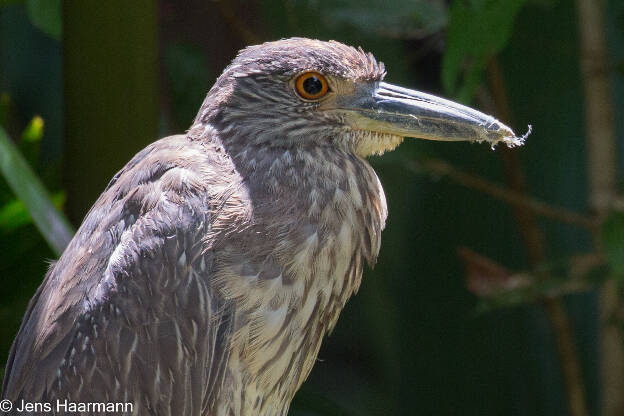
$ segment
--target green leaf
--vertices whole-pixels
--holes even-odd
[[[420,39],[438,32],[444,29],[447,23],[447,11],[444,3],[439,1],[423,0],[396,0],[390,8],[386,2],[375,0],[353,0],[334,3],[334,7],[329,8],[327,13],[328,23],[335,25],[347,24],[367,33],[372,33],[387,38]]]
[[[0,208],[0,229],[7,230],[18,228],[31,222],[30,216],[23,203],[18,200],[13,200]]]
[[[4,129],[0,128],[0,171],[17,197],[22,201],[29,212],[35,224],[52,249],[58,254],[62,252],[73,236],[73,231],[67,219],[60,211],[56,209],[45,188],[6,133]]]
[[[22,133],[22,140],[25,142],[32,143],[39,142],[43,136],[44,130],[44,120],[39,116],[34,116],[31,120],[26,127]]]
[[[618,211],[613,211],[603,224],[601,232],[601,238],[605,255],[605,259],[617,277],[619,283],[624,283],[624,212]]]
[[[54,39],[60,42],[62,35],[62,13],[61,15],[62,5],[61,0],[26,0],[26,7],[28,16],[31,22],[34,26]]]
[[[502,50],[507,43],[512,31],[514,19],[525,0],[455,0],[449,11],[449,24],[447,36],[447,45],[442,65],[442,82],[446,91],[451,94],[459,94],[461,99],[465,101],[473,97],[481,82],[482,74],[490,57]],[[465,80],[464,84],[458,93],[458,86],[463,71],[465,74]]]
[[[31,223],[32,219],[26,207],[22,201],[16,199],[16,200],[11,201],[0,208],[0,229],[6,231],[10,231],[20,227]],[[61,210],[64,205],[66,198],[66,194],[63,192],[58,192],[50,196],[52,203],[57,209]]]

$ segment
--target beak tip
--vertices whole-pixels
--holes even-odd
[[[524,145],[526,138],[531,134],[532,130],[532,126],[528,124],[528,129],[526,133],[520,136],[518,136],[514,133],[512,129],[503,124],[498,122],[496,127],[492,130],[488,129],[489,130],[489,136],[492,138],[491,141],[494,145],[495,144],[502,142],[507,145],[507,147],[511,148]]]

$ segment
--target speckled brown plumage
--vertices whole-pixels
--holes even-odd
[[[132,402],[134,414],[177,415],[285,415],[292,398],[312,368],[324,335],[332,329],[347,300],[359,288],[364,262],[375,263],[387,214],[382,186],[364,157],[395,148],[403,137],[392,132],[355,128],[341,110],[352,97],[368,97],[361,88],[377,88],[386,71],[371,55],[336,42],[290,39],[244,49],[222,75],[208,94],[188,134],[160,139],[136,155],[113,179],[88,214],[70,245],[50,271],[32,300],[9,356],[2,396],[14,401],[49,402],[64,398],[77,402]],[[305,70],[315,70],[328,77],[333,92],[317,103],[300,99],[293,89],[293,77]]]

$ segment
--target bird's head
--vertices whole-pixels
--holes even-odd
[[[300,146],[334,145],[363,157],[393,149],[406,137],[445,141],[503,142],[510,146],[522,144],[524,137],[517,137],[511,129],[492,117],[465,106],[421,92],[400,87],[384,82],[385,70],[383,63],[377,62],[373,55],[335,41],[327,42],[302,38],[291,38],[249,47],[241,51],[234,61],[228,66],[210,91],[196,119],[196,123],[216,125],[224,136],[231,136],[244,141],[243,145],[277,146],[285,148]]]

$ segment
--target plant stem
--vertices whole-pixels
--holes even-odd
[[[465,187],[478,191],[515,207],[521,207],[532,212],[537,215],[590,230],[594,230],[598,224],[594,219],[575,212],[562,207],[555,206],[538,199],[502,186],[474,174],[463,171],[446,161],[434,158],[427,158],[417,161],[407,160],[403,163],[411,171],[417,173],[424,171],[433,175],[444,176]]]
[[[53,251],[58,255],[62,253],[73,237],[73,231],[66,217],[54,207],[44,186],[13,143],[3,129],[0,126],[0,171],[15,194],[25,205],[39,231]]]
[[[231,27],[236,31],[246,44],[251,45],[261,43],[262,39],[249,29],[248,25],[243,22],[238,14],[233,9],[230,2],[227,0],[218,0],[216,3],[222,15]]]
[[[602,219],[606,216],[616,194],[616,143],[608,59],[605,29],[604,8],[606,2],[598,0],[577,0],[580,56],[580,62],[585,98],[585,133],[588,158],[589,200],[591,209]],[[602,326],[601,339],[602,381],[602,409],[605,416],[621,415],[624,411],[624,353],[621,336],[617,327],[609,322],[620,307],[618,289],[614,279],[604,285],[600,294],[601,322]],[[601,242],[597,232],[594,237],[597,250],[601,250]]]
[[[561,364],[567,395],[570,414],[574,416],[588,416],[584,387],[569,318],[560,300],[553,298],[542,301],[553,331]],[[546,257],[544,238],[542,233],[538,226],[532,211],[523,206],[517,205],[514,214],[520,232],[524,239],[528,254],[531,267],[535,269],[540,264],[544,262]],[[502,72],[497,61],[494,57],[490,62],[487,69],[489,83],[497,113],[505,122],[509,122],[511,117]],[[526,195],[526,181],[516,152],[511,152],[504,148],[500,154],[504,165],[508,186],[517,193]]]

